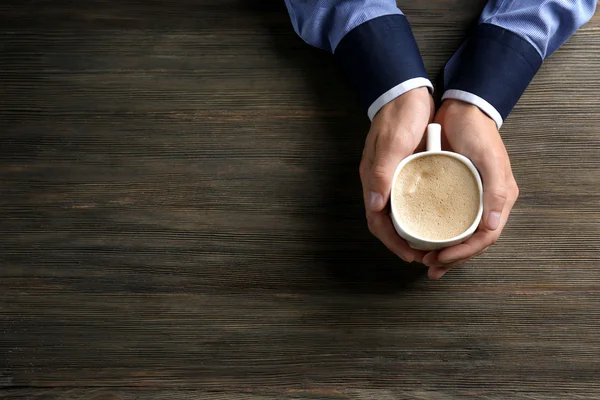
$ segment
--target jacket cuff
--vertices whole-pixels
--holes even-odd
[[[503,123],[503,118],[496,109],[496,108],[484,99],[478,96],[471,93],[460,90],[451,89],[446,91],[442,97],[442,100],[450,99],[454,99],[469,103],[477,107],[491,118],[496,124],[499,131]]]
[[[372,119],[379,109],[388,102],[409,90],[419,87],[425,86],[433,88],[428,78],[418,47],[407,20],[405,16],[396,14],[377,17],[358,26],[345,35],[336,48],[334,55],[348,76],[352,84],[358,92],[360,103]]]
[[[444,81],[448,82],[443,98],[455,98],[475,104],[495,120],[499,128],[504,120],[510,113],[529,84],[541,66],[543,61],[536,48],[525,39],[512,32],[500,27],[490,24],[480,24],[472,37],[467,40],[456,60],[451,60],[455,65],[445,71],[451,71],[451,76],[444,77]]]

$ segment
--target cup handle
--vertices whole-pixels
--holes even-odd
[[[427,151],[430,152],[436,151],[435,152],[441,151],[441,125],[436,123],[430,123],[427,128]]]

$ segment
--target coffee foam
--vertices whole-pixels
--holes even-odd
[[[411,234],[429,240],[448,240],[465,232],[473,223],[477,217],[480,204],[480,198],[477,180],[469,168],[458,159],[443,155],[422,156],[411,161],[402,168],[396,179],[393,200],[397,216],[406,231]]]

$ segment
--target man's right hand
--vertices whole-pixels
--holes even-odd
[[[386,247],[407,262],[417,261],[422,262],[425,252],[414,250],[396,233],[389,215],[389,201],[393,175],[398,164],[406,157],[414,153],[417,148],[423,145],[423,137],[428,124],[432,121],[434,114],[434,105],[433,100],[427,88],[422,87],[407,92],[385,105],[377,114],[373,120],[366,142],[360,167],[360,174],[369,229]]]

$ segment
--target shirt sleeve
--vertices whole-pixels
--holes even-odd
[[[396,6],[395,0],[285,0],[295,32],[308,44],[333,53],[358,93],[360,101],[371,120],[384,105],[407,91],[420,87],[433,88],[427,74],[416,42],[406,18]]]
[[[574,32],[591,18],[595,11],[597,0],[490,0],[484,8],[477,27],[467,40],[451,58],[444,69],[444,92],[442,99],[452,98],[465,101],[477,106],[494,120],[499,129],[541,66],[544,60],[557,50]]]

